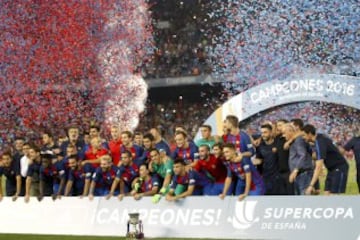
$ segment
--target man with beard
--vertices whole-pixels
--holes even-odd
[[[154,138],[152,134],[148,133],[143,136],[143,142],[144,150],[143,154],[141,158],[141,162],[144,164],[148,165],[151,160],[150,153],[151,150],[155,148]]]
[[[315,170],[313,175],[311,181],[306,189],[306,193],[309,194],[314,191],[314,186],[319,177],[319,176],[324,164],[328,171],[325,183],[325,195],[345,193],[348,174],[349,166],[346,160],[340,152],[338,148],[334,145],[332,140],[322,134],[316,133],[316,128],[312,125],[309,124],[304,126],[303,130],[305,134],[304,135],[304,139],[308,142],[315,143],[316,155]]]
[[[12,157],[10,152],[4,152],[2,156],[2,161],[3,165],[0,169],[0,200],[1,200],[3,196],[2,189],[2,176],[4,175],[6,178],[6,186],[5,188],[6,192],[6,196],[13,196],[14,201],[20,194],[21,188],[21,182],[20,167],[18,163]]]
[[[224,187],[224,183],[227,175],[227,170],[222,159],[216,157],[210,153],[210,147],[205,144],[204,145],[200,145],[199,150],[199,161],[197,161],[193,169],[204,175],[209,179],[211,183],[210,187],[204,187],[204,195],[208,195],[217,196],[222,193]]]
[[[282,180],[279,173],[278,155],[276,152],[276,145],[273,137],[272,130],[272,126],[269,124],[263,124],[261,127],[261,136],[262,140],[259,145],[256,149],[256,157],[255,162],[261,162],[262,166],[262,171],[263,179],[265,186],[265,195],[280,195],[284,193],[283,184]]]
[[[81,196],[83,192],[85,183],[85,173],[78,159],[77,155],[70,155],[68,158],[69,171],[68,172],[67,181],[64,195],[67,196],[71,195],[74,196]]]
[[[162,149],[162,150],[159,151],[158,149],[154,148],[150,150],[150,156],[151,160],[149,164],[149,169],[152,174],[157,176],[159,179],[160,184],[161,188],[159,192],[159,194],[155,194],[152,199],[153,203],[156,203],[160,201],[161,197],[161,196],[165,195],[169,191],[170,185],[171,180],[173,175],[173,161],[170,157],[166,155],[166,151]]]
[[[94,196],[104,196],[108,195],[110,191],[116,175],[118,168],[112,165],[112,160],[110,156],[109,155],[105,155],[100,158],[100,165],[95,171],[92,177],[92,181],[90,186],[89,195],[89,200],[93,200]],[[116,191],[114,195],[117,195]]]

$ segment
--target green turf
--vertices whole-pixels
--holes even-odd
[[[104,237],[84,236],[70,236],[50,235],[31,235],[11,234],[0,234],[0,239],[3,240],[106,240],[104,239],[109,240],[115,239],[120,240],[124,240],[127,238],[123,237]],[[182,238],[153,238],[151,239],[158,240],[165,240],[176,239],[180,240]],[[192,240],[188,238],[187,238],[187,240]]]
[[[49,235],[30,235],[6,234],[2,234],[1,236],[0,234],[0,239],[13,240],[86,240],[93,240],[112,239],[127,239],[124,237],[125,238],[115,237],[103,237],[83,236],[69,236]]]

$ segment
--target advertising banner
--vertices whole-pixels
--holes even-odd
[[[125,236],[127,231],[128,214],[135,212],[139,213],[144,226],[145,237],[192,238],[237,239],[360,239],[360,213],[359,196],[276,196],[249,197],[243,201],[238,201],[236,197],[228,197],[222,200],[217,197],[191,197],[174,202],[169,202],[163,199],[157,204],[153,204],[150,198],[146,197],[138,201],[128,197],[121,201],[115,198],[108,200],[101,198],[96,198],[92,201],[76,198],[64,198],[55,202],[48,198],[39,203],[34,197],[29,203],[24,203],[22,198],[13,203],[10,198],[4,198],[0,205],[2,217],[0,221],[0,233],[52,234],[75,235]]]

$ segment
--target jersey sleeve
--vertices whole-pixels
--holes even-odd
[[[137,158],[141,158],[143,155],[145,151],[144,152],[144,148],[140,147],[142,146],[134,145],[136,153]]]
[[[155,175],[153,176],[152,177],[152,181],[153,189],[155,187],[159,187],[160,185],[159,178]]]
[[[251,160],[247,158],[244,158],[242,161],[242,167],[245,173],[251,172],[251,162],[250,162]]]
[[[137,162],[138,160],[137,165],[139,166],[147,161],[149,161],[148,157],[148,153],[147,151],[143,151],[142,155],[141,156],[137,158]]]
[[[225,165],[227,172],[227,177],[231,177],[230,178],[232,177],[232,172],[230,166],[230,164],[225,164]]]
[[[193,160],[198,160],[199,158],[199,152],[198,154],[199,150],[198,147],[194,144],[192,144],[191,152],[192,152],[191,156]]]
[[[196,182],[196,176],[194,171],[190,171],[189,174],[189,186],[193,186],[196,185],[197,180]]]
[[[246,133],[242,131],[241,131],[240,135],[241,135],[242,152],[243,152],[249,151],[253,157],[254,153],[255,155],[255,150],[252,144],[250,136]]]
[[[316,156],[317,160],[321,160],[319,159],[325,160],[326,156],[327,149],[326,146],[326,142],[321,139],[317,139],[315,143]]]
[[[34,173],[34,164],[30,164],[32,165],[29,165],[27,172],[27,177],[32,177]]]
[[[172,159],[168,159],[165,164],[166,171],[166,175],[170,174],[171,176],[173,173],[173,161]]]
[[[100,170],[102,169],[98,168],[97,168],[95,172],[93,173],[92,177],[92,181],[96,182],[94,183],[99,183],[101,180],[102,175]]]
[[[199,160],[199,162],[198,160],[192,168],[194,169],[194,170],[199,172],[201,169],[201,161],[203,160]]]
[[[60,163],[56,165],[56,170],[58,173],[58,175],[60,179],[64,179],[66,178],[65,165],[63,161],[60,161],[62,162],[58,162]]]
[[[169,145],[163,140],[161,141],[158,143],[157,143],[155,147],[160,151],[162,149],[163,151],[164,149],[166,153],[169,157],[171,155],[171,151]]]
[[[87,143],[81,150],[82,151],[78,151],[78,159],[81,160],[85,160],[85,156],[87,151],[88,151],[90,147]]]
[[[171,182],[170,187],[170,189],[175,190],[177,185],[177,176],[174,175]]]
[[[256,148],[256,158],[261,159],[263,159],[263,154],[262,156],[261,152],[259,148]]]
[[[67,179],[69,180],[67,181],[74,181],[75,179],[74,174],[74,170],[70,169],[68,173]]]
[[[124,171],[124,167],[122,166],[120,166],[118,170],[116,172],[116,178],[120,179]]]

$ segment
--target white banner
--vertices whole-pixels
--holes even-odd
[[[326,74],[309,74],[307,75],[291,75],[285,80],[280,81],[276,80],[265,82],[249,89],[233,97],[227,101],[220,107],[214,111],[204,124],[212,125],[213,133],[219,135],[223,135],[223,122],[226,116],[230,114],[238,117],[240,121],[248,118],[264,110],[290,103],[308,101],[317,101],[333,103],[352,107],[356,109],[360,109],[360,78],[351,76]],[[196,139],[200,138],[200,132],[197,132]]]
[[[128,212],[140,212],[140,218],[143,222],[145,237],[185,237],[192,238],[271,239],[360,239],[360,196],[335,196],[331,197],[321,196],[271,196],[249,197],[244,201],[238,201],[236,197],[228,197],[224,200],[214,197],[191,197],[175,202],[167,202],[164,198],[157,204],[153,204],[150,197],[137,201],[129,197],[120,202],[115,198],[108,200],[101,198],[96,198],[92,201],[76,198],[64,198],[55,202],[50,198],[46,198],[40,203],[33,197],[28,204],[21,198],[14,202],[9,198],[4,198],[0,205],[0,210],[2,217],[0,221],[0,233],[7,233],[82,235],[117,236],[125,236],[127,230]]]

